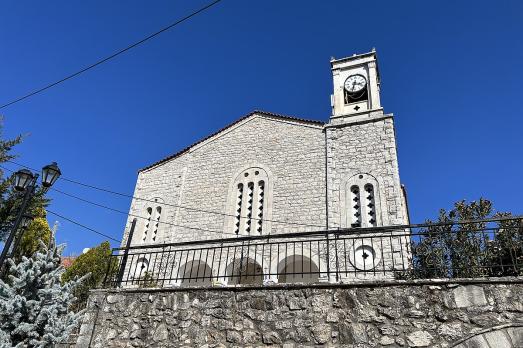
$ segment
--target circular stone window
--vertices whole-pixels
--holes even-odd
[[[356,269],[366,271],[372,270],[377,267],[381,260],[380,254],[376,251],[376,247],[373,246],[368,243],[361,242],[350,248],[349,254],[349,258],[351,263]]]

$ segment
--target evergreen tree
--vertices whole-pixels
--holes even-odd
[[[12,186],[13,176],[11,172],[6,172],[0,167],[0,241],[5,241],[10,233],[23,199],[23,194],[15,191]],[[14,147],[22,142],[23,137],[20,135],[13,139],[4,140],[2,137],[2,119],[0,115],[0,165],[17,157],[13,152]],[[28,214],[32,214],[37,217],[40,211],[48,205],[49,201],[44,195],[44,193],[40,188],[30,202],[27,210]],[[35,242],[39,242],[37,238]]]
[[[62,276],[62,282],[68,282],[86,275],[87,273],[92,275],[76,289],[75,294],[79,301],[73,306],[76,308],[85,308],[89,294],[89,290],[100,287],[106,276],[106,273],[109,272],[108,279],[112,279],[117,271],[117,264],[113,262],[109,270],[110,257],[112,253],[109,241],[105,241],[98,246],[89,250],[75,259],[72,264],[65,272]]]
[[[64,283],[60,281],[65,269],[59,264],[64,245],[57,246],[53,235],[48,246],[41,242],[41,248],[30,258],[23,256],[17,265],[13,260],[7,260],[10,264],[6,283],[0,279],[0,348],[17,347],[52,347],[57,343],[66,339],[73,329],[78,326],[83,315],[83,311],[73,313],[70,308],[76,300],[73,293],[75,288],[79,286],[87,276]]]

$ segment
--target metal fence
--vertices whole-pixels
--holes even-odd
[[[235,285],[240,284],[267,285],[277,283],[298,283],[349,282],[356,280],[369,280],[503,276],[517,276],[523,274],[523,227],[521,219],[493,219],[458,223],[433,224],[338,230],[244,237],[178,243],[133,246],[114,249],[108,268],[104,287],[142,287]]]

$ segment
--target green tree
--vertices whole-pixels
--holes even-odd
[[[34,218],[25,231],[19,246],[15,252],[15,261],[21,260],[22,256],[29,257],[41,249],[41,245],[40,241],[47,245],[50,242],[52,233],[47,220],[45,210],[42,208],[38,208],[34,214]]]
[[[23,193],[18,192],[12,187],[13,177],[13,173],[6,171],[0,167],[0,241],[5,241],[11,231],[21,204],[23,197]],[[13,152],[14,147],[22,142],[23,138],[21,135],[9,140],[4,140],[2,136],[2,130],[3,126],[1,116],[0,118],[0,165],[18,157]],[[38,190],[28,206],[27,212],[36,216],[41,216],[43,207],[44,209],[50,201],[44,196],[43,190]],[[38,238],[33,243],[38,244]],[[30,256],[30,254],[25,255]]]
[[[517,269],[515,260],[519,258],[521,263],[523,240],[522,232],[518,220],[507,220],[490,223],[481,220],[492,218],[503,218],[510,217],[511,213],[494,213],[492,202],[481,197],[479,201],[467,202],[463,200],[455,203],[453,209],[449,211],[442,209],[439,214],[438,221],[427,220],[428,227],[424,228],[419,231],[420,236],[414,236],[412,240],[412,269],[406,276],[417,278],[452,278],[477,277],[491,275],[512,275],[521,271]]]
[[[500,221],[498,231],[494,239],[488,242],[487,257],[489,276],[519,276],[523,275],[523,219],[509,219]],[[499,217],[511,217],[511,214],[506,213],[498,214]]]
[[[100,287],[104,280],[107,272],[109,269],[108,279],[112,279],[117,270],[117,265],[111,259],[112,252],[109,241],[105,241],[98,246],[89,250],[75,259],[72,264],[65,272],[61,278],[64,283],[89,274],[91,275],[76,289],[75,295],[79,298],[75,308],[82,308],[86,305],[89,294],[89,290]],[[112,263],[110,268],[109,265],[110,261]]]

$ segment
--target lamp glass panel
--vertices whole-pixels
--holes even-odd
[[[25,190],[27,187],[30,181],[33,177],[32,173],[26,170],[21,170],[15,173],[15,188],[19,190]]]

